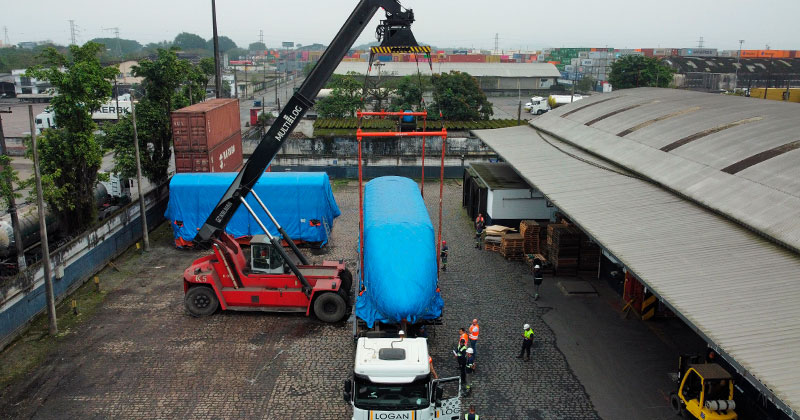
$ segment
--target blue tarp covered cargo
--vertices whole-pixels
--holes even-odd
[[[434,231],[432,224],[417,184],[408,178],[391,176],[377,178],[366,184],[364,196],[364,285],[367,291],[357,299],[356,315],[371,328],[375,322],[397,323],[405,319],[411,323],[440,317],[444,303],[437,289],[437,260]]]
[[[341,214],[333,195],[327,173],[265,173],[258,181],[253,189],[293,240],[300,240],[311,243],[327,243],[334,219]],[[191,241],[234,179],[237,173],[192,173],[190,174],[177,174],[171,179],[169,203],[165,215],[172,225],[177,245],[184,241]],[[250,236],[264,233],[244,206],[240,206],[226,227],[226,231],[235,237]],[[278,235],[277,230],[253,197],[248,194],[247,201],[272,235]]]

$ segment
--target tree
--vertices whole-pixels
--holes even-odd
[[[629,55],[621,58],[613,63],[609,77],[609,81],[615,90],[638,87],[668,87],[672,81],[675,70],[661,62],[659,58]]]
[[[487,120],[493,113],[493,106],[479,86],[477,79],[466,73],[455,71],[432,76],[434,102],[432,109],[437,113],[441,112],[444,118],[448,120],[462,121]]]
[[[177,47],[181,50],[204,49],[206,48],[206,42],[203,38],[198,35],[186,32],[182,32],[176,36],[174,40],[173,45]]]
[[[254,42],[249,44],[248,49],[250,51],[259,51],[264,52],[262,51],[268,50],[267,49],[266,45],[262,42]]]
[[[188,61],[178,59],[175,50],[158,49],[158,58],[154,61],[144,60],[132,69],[134,76],[143,77],[142,88],[144,92],[136,106],[137,126],[143,175],[156,184],[166,183],[171,155],[170,149],[172,137],[170,118],[171,111],[188,104],[188,100],[181,88],[190,80],[192,68]],[[126,116],[107,130],[106,146],[114,150],[115,171],[127,175],[135,174],[135,167],[132,128],[130,116]],[[205,94],[203,89],[199,94]]]
[[[396,96],[391,103],[391,109],[395,111],[406,110],[417,110],[421,102],[423,96],[423,92],[429,90],[430,86],[430,77],[426,76],[422,78],[422,85],[420,85],[420,79],[413,76],[405,76],[396,83],[395,90]]]
[[[226,36],[218,36],[219,51],[223,53],[232,50],[239,48],[233,40]],[[206,42],[204,49],[211,51],[213,56],[213,37]]]
[[[94,133],[97,128],[91,118],[91,113],[99,108],[112,94],[112,82],[118,73],[117,66],[103,67],[98,58],[104,46],[89,42],[82,46],[73,45],[69,47],[69,57],[52,48],[45,49],[42,54],[47,67],[35,66],[28,69],[26,76],[49,81],[58,92],[51,102],[58,128],[45,130],[40,137],[38,144],[40,159],[44,198],[56,212],[66,228],[71,231],[88,226],[95,220],[96,210],[94,200],[94,192],[102,157],[102,149]],[[29,148],[28,155],[33,154]]]
[[[348,116],[354,116],[356,111],[361,105],[361,96],[363,85],[356,78],[359,74],[351,72],[346,75],[333,75],[329,81],[326,87],[333,90],[331,95],[322,99],[317,103],[316,108],[320,116],[328,118],[340,118]]]
[[[576,84],[576,90],[582,92],[588,92],[593,91],[597,80],[590,76],[586,76],[580,80]]]
[[[106,50],[110,50],[112,56],[118,57],[128,55],[139,51],[143,48],[141,44],[135,40],[111,38],[95,38],[89,41],[104,45]]]
[[[239,48],[234,48],[227,51],[226,51],[228,55],[229,59],[235,60],[240,59],[246,59],[249,53],[247,50]],[[222,50],[222,48],[219,49]]]
[[[316,62],[308,62],[303,66],[302,71],[304,77],[308,77],[316,65]]]

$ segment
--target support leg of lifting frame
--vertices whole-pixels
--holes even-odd
[[[290,269],[298,278],[302,284],[304,294],[310,297],[312,288],[310,284],[300,271],[299,269],[289,257],[282,245],[279,238],[271,235],[250,206],[243,197],[240,197],[240,201],[262,229],[268,237],[270,241],[280,254]]]
[[[255,191],[251,189],[251,193],[256,200],[276,227],[283,238],[289,245],[292,249],[294,253],[298,258],[301,265],[309,265],[309,263],[305,256],[302,254],[296,245],[293,240],[286,231],[285,231],[267,208]]]

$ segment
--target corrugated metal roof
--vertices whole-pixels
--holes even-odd
[[[560,77],[561,75],[555,65],[547,63],[463,63],[433,62],[433,73],[447,73],[451,71],[465,72],[476,77],[511,77],[515,78],[536,77]],[[381,70],[382,76],[401,76],[416,75],[418,70],[424,75],[430,75],[431,71],[427,61],[421,60],[418,67],[416,62],[385,62]],[[335,71],[335,74],[346,74],[351,71],[362,75],[367,73],[368,63],[364,62],[341,62]],[[377,69],[372,68],[371,76],[377,76]]]
[[[774,395],[793,412],[800,410],[800,297],[800,256],[763,238],[731,221],[649,182],[629,175],[624,170],[546,134],[540,136],[534,128],[524,127],[475,131],[477,135],[517,170],[524,179],[537,189],[639,277],[651,290],[711,343],[763,391]],[[618,139],[618,143],[634,143]]]
[[[492,189],[528,189],[529,185],[519,176],[509,164],[505,163],[471,163],[470,166],[474,171],[487,186]]]
[[[732,174],[722,170],[743,160],[800,140],[800,104],[668,89],[640,88],[589,97],[573,105],[566,105],[532,121],[532,125],[585,150],[595,153],[741,223],[795,250],[800,252],[800,149],[786,148],[786,152],[764,160],[750,159],[751,165]]]

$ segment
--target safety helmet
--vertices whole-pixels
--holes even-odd
[[[472,319],[474,320],[471,322],[476,323],[479,321],[477,319]]]
[[[471,354],[475,353],[474,352],[473,348],[468,348],[466,351],[466,353]]]
[[[446,240],[443,240],[442,243],[444,245],[446,245]]]
[[[524,324],[523,328],[526,330],[530,328],[530,325],[528,324]]]
[[[541,267],[539,265],[535,265],[534,268],[534,269],[538,269]]]

